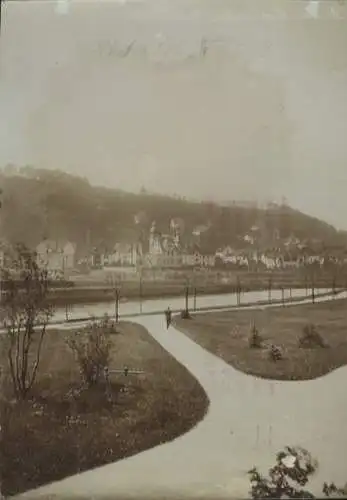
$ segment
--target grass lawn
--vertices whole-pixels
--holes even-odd
[[[209,313],[193,315],[191,320],[174,319],[175,326],[204,348],[215,354],[240,371],[264,378],[283,380],[299,380],[312,379],[323,375],[347,363],[347,302],[344,298],[313,304],[297,305],[264,309]],[[250,349],[248,343],[253,320],[265,344],[275,344],[282,347],[284,356],[283,360],[275,362],[268,359],[268,348]],[[300,348],[297,343],[302,334],[303,326],[313,322],[324,341],[328,344],[328,348]]]
[[[144,328],[134,323],[123,322],[118,325],[119,333],[112,335],[112,361],[110,369],[128,367],[145,371],[140,375],[112,374],[112,391],[115,396],[113,403],[109,402],[102,389],[87,390],[78,396],[71,397],[71,391],[81,385],[78,370],[72,354],[64,340],[69,331],[49,330],[45,339],[37,387],[31,400],[2,407],[1,478],[3,494],[13,495],[91,468],[115,461],[171,440],[192,428],[204,415],[208,406],[208,400],[203,390],[196,380],[148,334]]]

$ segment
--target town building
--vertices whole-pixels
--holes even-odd
[[[115,244],[112,254],[109,254],[105,262],[109,265],[130,266],[136,266],[139,260],[142,256],[142,246],[141,242],[131,243],[120,242]]]
[[[151,254],[149,253],[145,255],[143,263],[144,267],[163,268],[180,268],[183,264],[182,255],[178,254],[163,253],[159,254]]]
[[[38,264],[46,268],[51,271],[60,271],[65,272],[74,269],[75,263],[76,245],[73,243],[68,241],[44,240],[36,247],[36,252]]]
[[[214,267],[216,258],[215,255],[211,255],[201,254],[200,252],[196,252],[193,256],[194,260],[194,266],[203,267],[203,268]]]
[[[6,248],[6,244],[2,241],[0,241],[0,268],[3,268],[5,264]]]

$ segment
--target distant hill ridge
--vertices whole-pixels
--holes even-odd
[[[163,233],[169,233],[171,219],[175,218],[182,221],[182,239],[187,244],[191,244],[196,236],[192,235],[197,225],[208,228],[198,236],[202,251],[213,252],[218,248],[226,245],[239,246],[243,244],[242,237],[250,231],[253,225],[258,228],[262,245],[269,245],[275,231],[283,239],[292,235],[301,240],[309,240],[323,242],[327,245],[344,245],[347,240],[345,232],[339,232],[332,226],[318,219],[304,214],[288,206],[274,206],[268,209],[235,205],[223,206],[210,202],[193,202],[183,198],[152,194],[144,192],[137,194],[125,192],[120,189],[93,186],[84,178],[73,176],[65,172],[39,169],[32,167],[20,167],[8,166],[0,171],[0,186],[3,190],[1,216],[2,236],[11,242],[21,241],[33,248],[45,237],[60,240],[69,240],[76,243],[78,252],[82,254],[94,246],[112,247],[118,241],[135,241],[141,238],[147,239],[151,223],[155,219],[157,229]]]

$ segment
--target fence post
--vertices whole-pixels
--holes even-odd
[[[241,305],[240,304],[240,300],[241,286],[239,277],[237,277],[236,289],[237,299],[237,306]]]
[[[271,303],[272,299],[272,279],[270,276],[268,283],[268,302]]]
[[[69,311],[69,306],[67,302],[65,305],[65,311],[66,321],[70,320],[69,319],[69,313],[68,315]]]
[[[285,300],[284,293],[284,289],[282,286],[281,290],[282,296],[282,304],[284,308],[285,305]]]
[[[119,319],[119,291],[117,287],[116,292],[115,311],[115,315],[116,323],[118,323]]]
[[[140,312],[142,315],[142,309],[143,291],[142,274],[141,272],[140,276],[139,287],[140,303]]]
[[[185,310],[188,315],[189,312],[189,285],[187,284],[185,288]]]
[[[197,294],[197,290],[195,286],[194,289],[194,311],[196,311],[196,304]]]
[[[314,305],[315,301],[315,290],[314,283],[312,280],[312,295],[311,293],[312,297],[312,302]]]

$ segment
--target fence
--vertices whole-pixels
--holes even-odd
[[[317,297],[325,295],[332,295],[336,297],[347,288],[339,287],[336,283],[330,288],[323,291],[312,282],[306,289],[302,287],[302,294],[297,292],[294,294],[292,289],[283,287],[279,290],[274,290],[271,281],[268,284],[268,289],[263,291],[262,296],[251,293],[246,299],[246,291],[240,279],[235,286],[231,289],[229,295],[219,296],[219,303],[212,303],[210,298],[204,299],[204,295],[198,287],[193,287],[187,284],[183,290],[181,296],[169,299],[161,300],[162,308],[157,301],[150,301],[144,305],[143,301],[133,302],[122,302],[122,293],[118,290],[114,297],[113,301],[108,308],[108,315],[111,317],[115,316],[117,322],[121,318],[150,315],[163,314],[169,304],[173,313],[184,311],[190,312],[215,309],[226,309],[240,307],[246,307],[251,304],[256,305],[277,304],[285,306],[286,304],[301,301],[306,297],[310,299],[312,303],[315,303]],[[62,313],[59,321],[72,323],[84,322],[90,320],[90,316],[86,316],[78,313],[78,307],[66,306],[64,320]],[[105,313],[101,308],[98,314],[93,315],[102,318]]]

